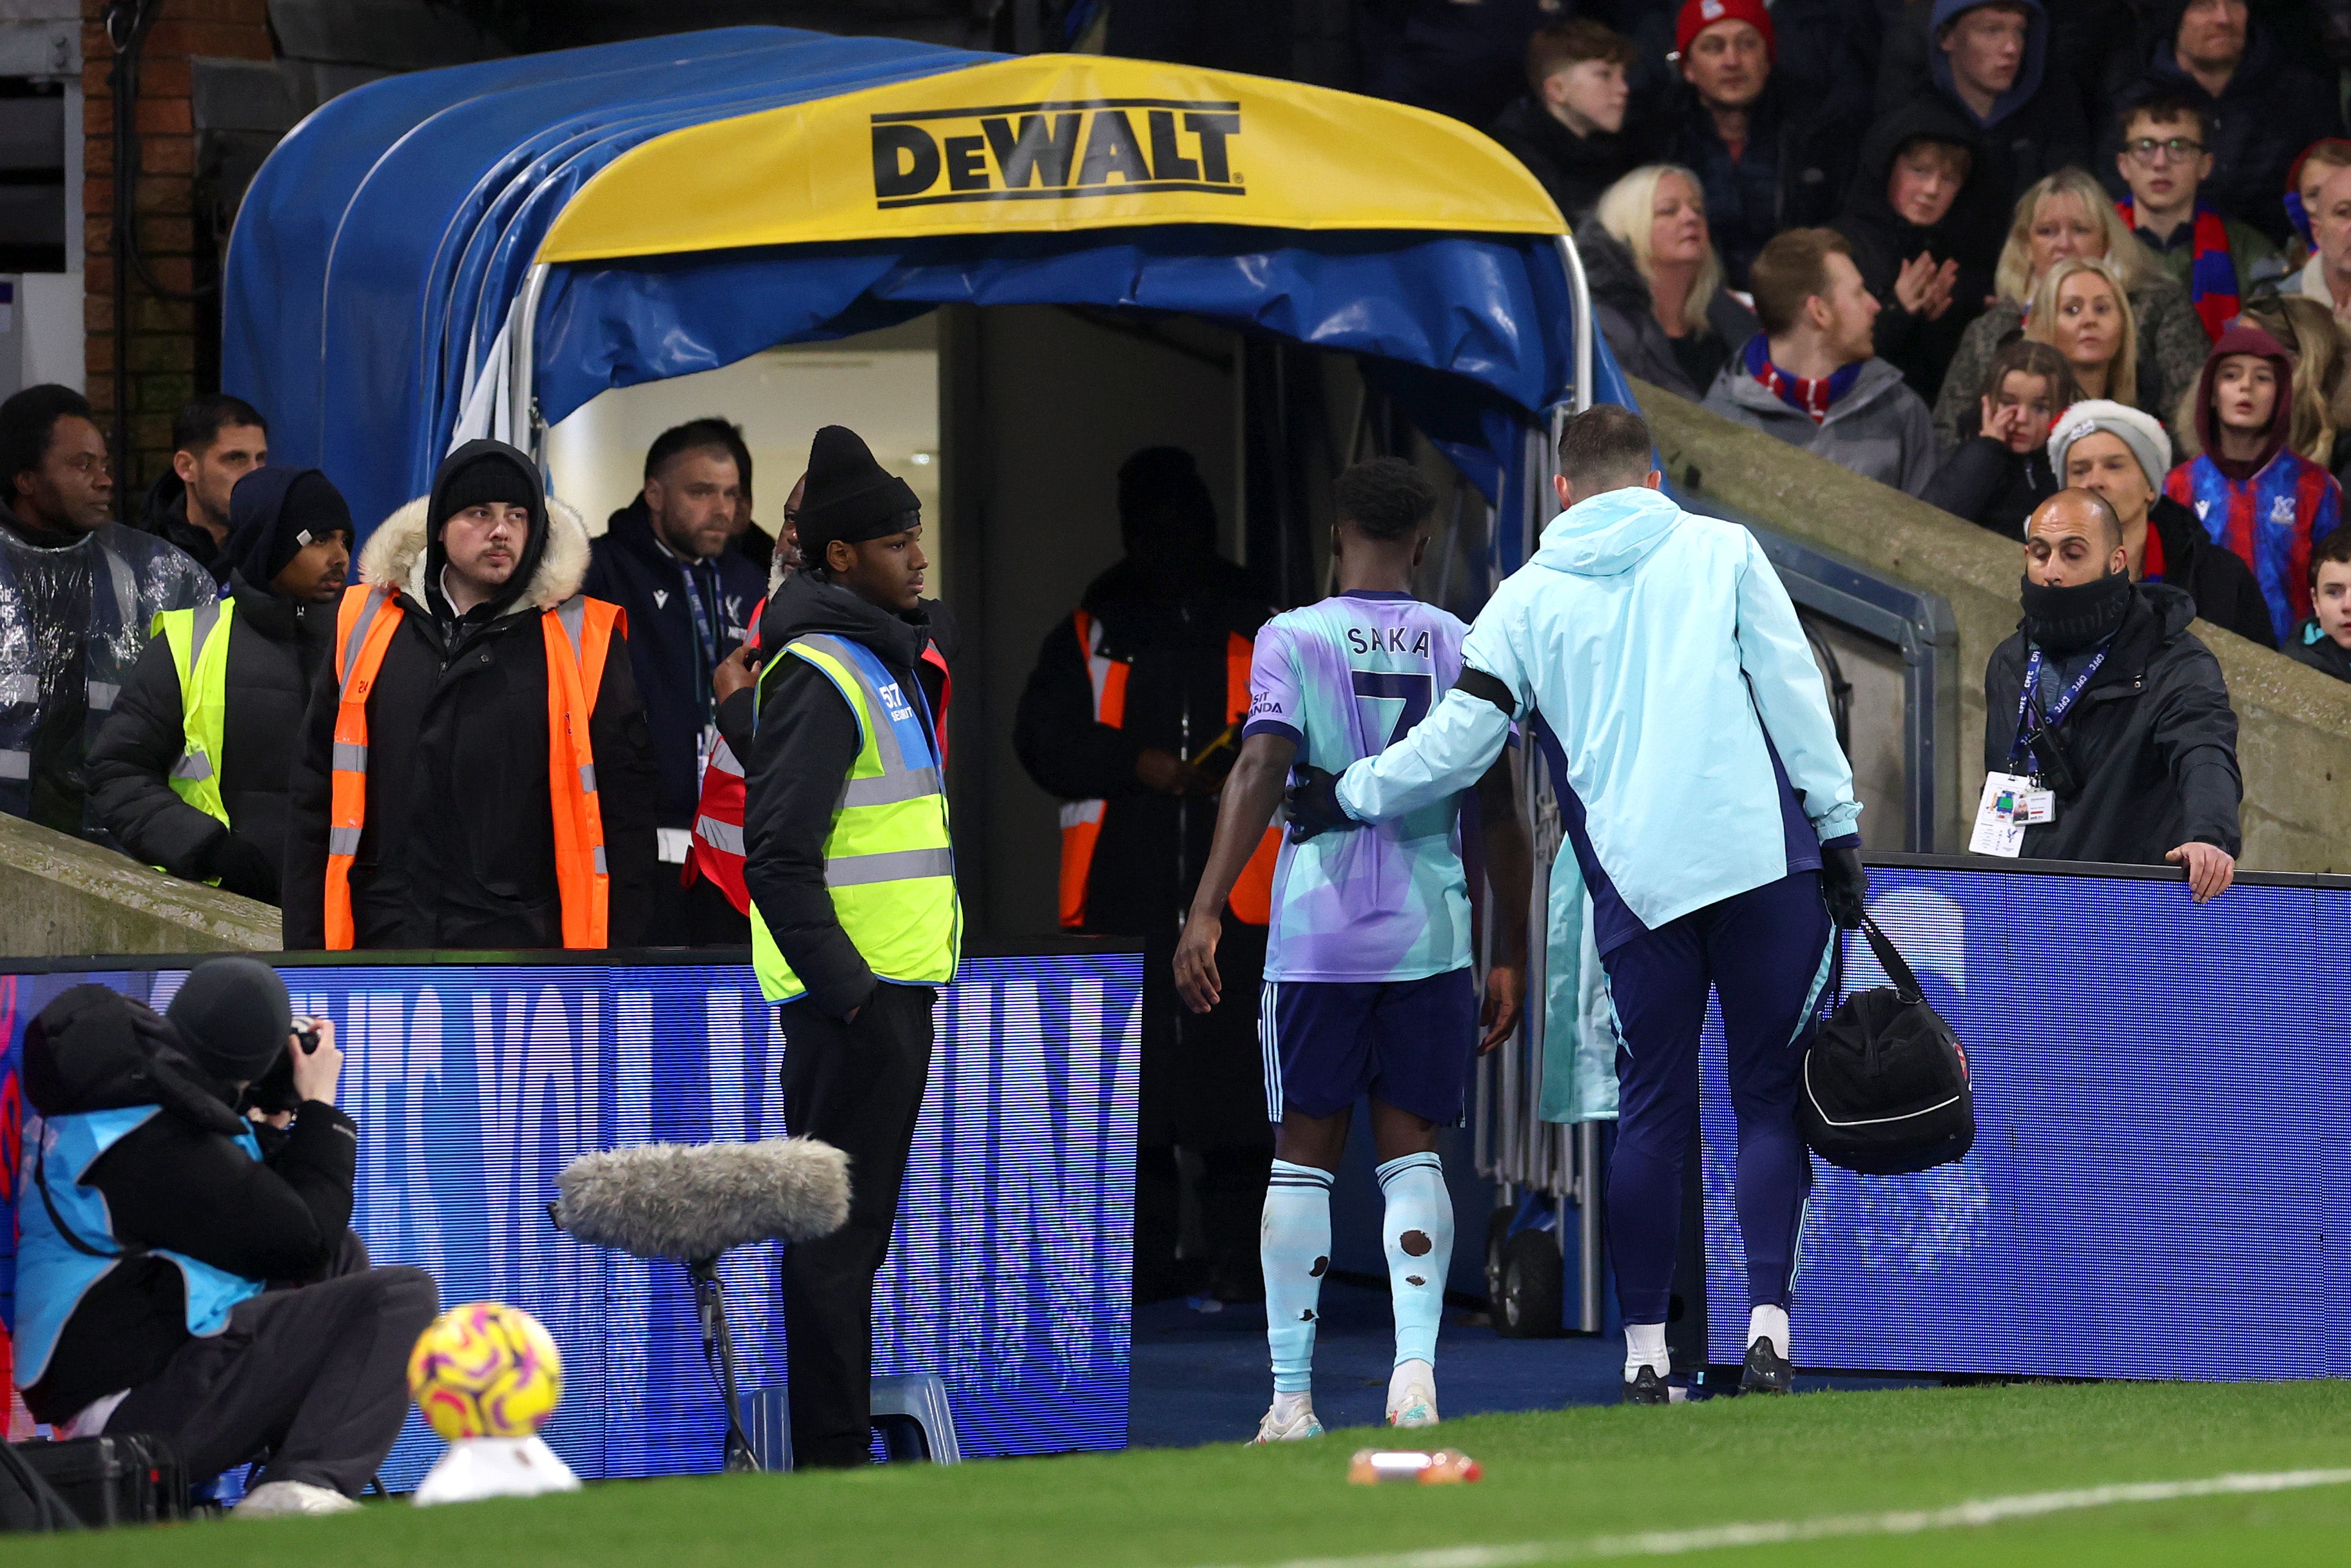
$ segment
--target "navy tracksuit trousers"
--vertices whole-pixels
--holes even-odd
[[[1624,943],[1603,956],[1619,1027],[1619,1124],[1609,1172],[1607,1211],[1622,1316],[1628,1324],[1667,1321],[1681,1215],[1686,1159],[1698,1115],[1699,1040],[1710,990],[1719,997],[1727,1043],[1729,1086],[1737,1120],[1736,1211],[1745,1252],[1750,1305],[1786,1306],[1810,1166],[1793,1115],[1802,1059],[1812,1033],[1811,1009],[1832,932],[1816,871],[1802,871],[1695,912]]]

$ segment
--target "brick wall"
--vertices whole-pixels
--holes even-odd
[[[214,240],[197,214],[190,62],[195,57],[270,59],[273,53],[266,0],[166,0],[142,49],[138,118],[141,175],[136,194],[140,252],[155,281],[165,289],[187,291],[217,277]],[[217,384],[217,303],[158,297],[133,270],[131,279],[128,407],[131,451],[118,479],[125,516],[133,516],[146,486],[170,464],[170,420],[181,403]],[[103,427],[110,430],[118,391],[114,383],[115,167],[113,154],[112,48],[100,20],[104,0],[82,0],[85,110],[86,312],[88,393]]]

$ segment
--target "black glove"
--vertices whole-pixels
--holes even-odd
[[[207,875],[217,878],[222,890],[274,904],[280,896],[279,875],[265,852],[253,841],[232,831],[222,834],[208,856]]]
[[[1344,813],[1336,796],[1337,774],[1311,766],[1300,765],[1293,769],[1294,781],[1288,791],[1287,805],[1291,841],[1302,843],[1325,831],[1357,829],[1363,825]]]
[[[1823,846],[1822,889],[1827,909],[1836,925],[1848,930],[1859,928],[1863,925],[1868,880],[1856,846]]]

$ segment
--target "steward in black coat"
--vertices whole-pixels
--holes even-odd
[[[87,763],[92,810],[125,852],[177,877],[217,883],[227,891],[274,904],[278,900],[287,839],[287,800],[295,754],[313,682],[332,641],[343,569],[332,564],[319,582],[328,596],[320,602],[285,597],[267,586],[303,548],[339,534],[342,552],[350,548],[350,518],[340,496],[319,471],[261,468],[246,476],[232,493],[232,524],[222,562],[234,595],[228,643],[219,787],[227,825],[181,798],[167,780],[184,747],[183,695],[169,640],[160,634],[150,641],[93,745]]]
[[[549,791],[548,670],[540,619],[577,594],[590,559],[590,539],[576,512],[539,493],[538,471],[512,449],[486,441],[462,447],[443,465],[432,495],[400,508],[368,540],[359,559],[360,583],[397,585],[394,600],[404,612],[370,695],[366,818],[350,883],[358,948],[531,949],[562,946],[561,908]],[[621,947],[639,941],[655,866],[653,826],[656,783],[647,726],[623,638],[615,637],[589,724],[610,875],[609,944]],[[504,596],[457,616],[439,586],[446,558],[431,517],[453,476],[487,453],[506,454],[534,496],[529,538]],[[293,779],[285,887],[285,941],[289,951],[323,947],[333,738],[340,685],[330,660],[313,689]]]
[[[2217,659],[2188,629],[2197,608],[2187,593],[2165,584],[2126,584],[2122,612],[2107,657],[2061,726],[2057,737],[2080,787],[2070,796],[2060,793],[2056,821],[2026,829],[2022,853],[2026,858],[2161,865],[2170,851],[2188,841],[2209,842],[2234,857],[2241,852],[2239,810],[2243,789],[2236,756],[2238,725]],[[1986,676],[1986,768],[2005,771],[2010,766],[2034,624],[2030,615],[1991,657]]]

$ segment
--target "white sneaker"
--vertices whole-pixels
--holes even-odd
[[[334,1490],[296,1481],[275,1481],[263,1484],[247,1494],[233,1510],[234,1517],[260,1519],[308,1515],[335,1514],[359,1511],[361,1504]]]
[[[1412,1428],[1436,1426],[1439,1420],[1435,1398],[1433,1368],[1427,1362],[1415,1361],[1400,1364],[1392,1375],[1386,1407],[1386,1420],[1393,1428]]]
[[[1301,1404],[1286,1420],[1280,1419],[1279,1405],[1270,1408],[1261,1421],[1257,1434],[1249,1446],[1315,1438],[1324,1435],[1324,1428],[1315,1416],[1310,1404]]]

